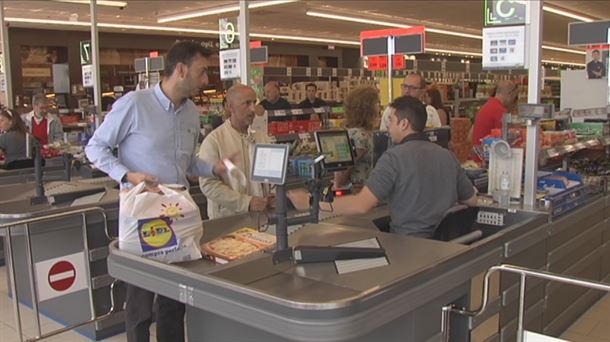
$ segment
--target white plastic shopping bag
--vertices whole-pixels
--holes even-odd
[[[121,191],[120,196],[119,227],[119,248],[128,252],[167,263],[179,262],[200,259],[201,255],[199,247],[199,242],[203,233],[202,223],[199,209],[187,190],[183,188],[178,190],[167,186],[159,185],[161,193],[149,192],[145,191],[145,183],[143,182],[127,191]]]

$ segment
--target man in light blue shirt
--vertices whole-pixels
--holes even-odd
[[[183,41],[175,44],[169,50],[165,59],[165,76],[162,82],[152,88],[129,93],[118,100],[109,114],[90,140],[85,150],[88,158],[95,166],[126,187],[139,184],[144,181],[152,183],[177,184],[188,186],[187,175],[207,177],[222,175],[227,172],[221,161],[215,165],[196,158],[196,145],[199,133],[199,112],[189,97],[197,95],[208,81],[207,68],[211,52],[197,43],[190,41]],[[154,294],[146,290],[127,284],[126,319],[127,338],[129,342],[149,342],[149,328],[152,321],[152,309]],[[183,304],[159,295],[157,301],[157,341],[179,342],[184,340],[183,318],[185,309]],[[114,157],[111,150],[118,146],[118,156]]]

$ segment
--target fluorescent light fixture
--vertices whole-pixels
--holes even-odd
[[[313,11],[307,11],[305,15],[316,17],[346,21],[377,25],[382,26],[404,28],[409,28],[414,27],[410,25],[400,24],[384,21],[368,19],[347,16],[325,13]],[[428,32],[457,36],[462,37],[478,39],[482,39],[482,36],[478,35],[464,33],[426,27],[425,30]]]
[[[270,34],[256,33],[250,33],[251,38],[252,37],[288,40],[310,42],[316,42],[334,44],[351,45],[356,46],[360,46],[360,41],[353,41],[330,39],[320,38],[299,36],[281,35]]]
[[[543,5],[543,10],[552,13],[578,20],[586,22],[592,22],[595,20],[588,17],[583,16],[572,12],[570,12],[556,8],[545,5]]]
[[[571,65],[575,66],[584,67],[586,66],[586,64],[580,63],[567,62],[551,60],[541,60],[542,63],[552,64],[561,65]]]
[[[551,46],[547,45],[542,45],[543,50],[544,49],[557,51],[569,53],[584,55],[586,55],[586,52],[584,51],[569,49],[558,47]]]
[[[40,19],[20,18],[6,17],[4,21],[11,22],[28,23],[41,24],[62,25],[77,26],[90,27],[91,24],[89,22],[69,21],[60,20]]]
[[[127,2],[123,1],[101,0],[97,0],[96,5],[104,6],[117,7],[125,7],[127,6]],[[88,5],[90,4],[90,0],[53,0],[56,2],[72,3],[77,4],[84,4]]]
[[[157,23],[163,23],[187,19],[231,12],[239,10],[239,4],[234,4],[232,5],[228,5],[195,11],[191,11],[178,14],[163,16],[158,18]],[[271,6],[284,4],[289,3],[295,2],[298,0],[277,0],[273,1],[267,1],[249,2],[248,8],[252,9]]]
[[[460,55],[469,56],[475,56],[482,57],[482,54],[478,52],[461,51],[453,50],[438,49],[432,48],[425,48],[424,52],[428,52],[443,53]]]
[[[187,28],[167,27],[154,26],[138,25],[118,24],[106,23],[98,23],[98,27],[126,29],[143,30],[163,31],[170,32],[195,33],[200,34],[219,34],[219,30],[194,29]]]

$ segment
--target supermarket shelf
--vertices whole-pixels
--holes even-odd
[[[331,107],[325,106],[326,107],[310,108],[306,108],[304,109],[298,108],[286,110],[266,110],[268,117],[273,117],[294,116],[303,115],[322,114],[331,112]]]
[[[545,159],[550,159],[564,156],[582,150],[602,146],[610,146],[610,137],[605,137],[598,139],[592,139],[585,141],[578,142],[573,144],[569,144],[545,149],[541,151],[541,157]]]

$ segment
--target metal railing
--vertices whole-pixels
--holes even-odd
[[[561,275],[549,272],[530,269],[512,265],[504,264],[491,267],[486,273],[484,277],[482,305],[477,309],[472,311],[465,308],[457,308],[453,305],[447,305],[442,308],[441,330],[441,342],[449,342],[450,336],[450,317],[452,313],[463,315],[472,318],[481,314],[486,310],[489,303],[490,281],[491,275],[496,272],[506,272],[520,274],[520,288],[518,316],[517,338],[517,342],[523,342],[524,330],[524,313],[526,281],[526,276],[552,281],[603,291],[610,292],[610,284],[594,281],[584,280],[574,277],[565,275]]]
[[[21,320],[21,314],[19,304],[19,298],[16,280],[16,275],[11,230],[24,225],[26,261],[28,265],[28,273],[30,284],[30,290],[32,298],[32,308],[35,313],[35,319],[37,331],[36,337],[25,340],[27,342],[38,341],[79,327],[88,324],[105,319],[115,312],[115,303],[114,292],[116,281],[113,282],[110,287],[110,294],[111,306],[108,312],[100,316],[96,317],[91,280],[89,246],[87,230],[86,217],[86,213],[98,213],[102,216],[104,225],[104,231],[109,240],[114,240],[108,229],[108,223],[106,214],[103,208],[99,207],[92,207],[53,214],[0,224],[0,230],[6,229],[6,249],[8,260],[7,266],[9,270],[10,284],[12,291],[12,295],[13,307],[17,330],[20,341],[24,341]],[[30,224],[45,221],[67,217],[80,214],[82,218],[82,235],[84,248],[86,279],[89,298],[90,312],[90,319],[58,329],[43,334],[41,329],[40,314],[38,304],[37,281],[35,275],[31,241]]]

